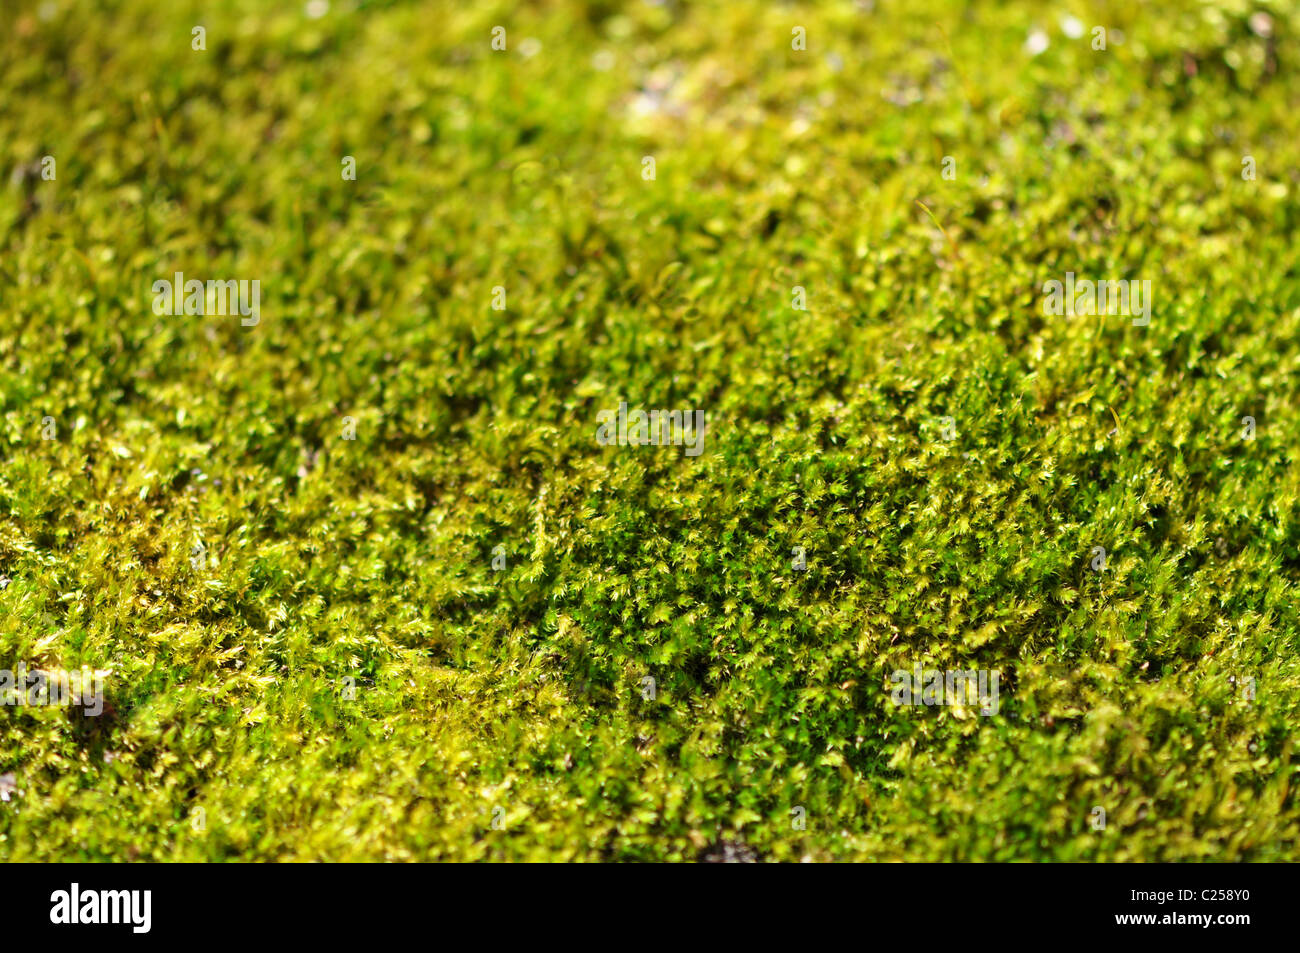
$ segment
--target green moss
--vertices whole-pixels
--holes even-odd
[[[54,3],[22,2],[0,36],[0,172],[0,267],[0,644],[0,667],[106,668],[108,711],[91,720],[65,708],[0,707],[0,773],[15,776],[0,812],[0,859],[694,859],[712,845],[741,843],[764,859],[1296,860],[1300,521],[1298,204],[1300,16],[1268,3],[1093,5],[1074,39],[1036,3],[610,4],[565,0],[540,7],[337,2],[315,20],[297,3]],[[705,452],[596,444],[597,412],[630,407],[706,410]],[[893,704],[889,675],[914,667],[1001,672],[999,713]],[[1044,316],[1044,282],[1076,276],[1152,281],[1152,319]],[[151,283],[180,271],[193,278],[260,280],[261,317],[154,314]],[[1092,25],[1108,27],[1108,49],[1091,49]],[[1035,28],[1049,39],[1036,57],[1024,45]]]

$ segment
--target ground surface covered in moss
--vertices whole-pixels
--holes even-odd
[[[435,4],[51,0],[6,6],[0,53],[0,668],[106,669],[104,714],[33,704],[0,707],[0,858],[12,860],[692,860],[1277,860],[1297,858],[1300,518],[1300,251],[1300,16],[1293,4],[857,2]],[[620,406],[705,411],[703,449],[599,444],[597,414]],[[894,704],[892,673],[915,668],[1000,672],[998,711]],[[1045,315],[1044,284],[1078,278],[1150,280],[1150,318]],[[260,317],[154,313],[154,281],[186,278],[259,280]]]

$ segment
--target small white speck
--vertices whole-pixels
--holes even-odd
[[[1084,31],[1084,24],[1078,19],[1071,15],[1067,15],[1061,19],[1061,26],[1062,30],[1066,36],[1072,39],[1077,39],[1083,35]]]
[[[542,47],[541,42],[535,38],[526,38],[519,44],[519,53],[525,58],[531,58],[539,53]]]
[[[1032,57],[1038,56],[1048,48],[1050,42],[1047,34],[1040,29],[1034,29],[1029,35],[1024,46],[1025,52]]]
[[[630,105],[630,112],[635,117],[644,117],[659,113],[662,108],[662,101],[660,97],[640,92],[632,101]]]
[[[325,16],[329,10],[329,4],[328,0],[310,0],[306,5],[306,16],[311,19],[319,19]]]

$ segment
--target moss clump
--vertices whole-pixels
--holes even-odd
[[[1281,3],[1104,5],[1064,27],[1034,3],[610,4],[564,0],[539,7],[337,2],[309,17],[301,3],[21,2],[0,43],[0,575],[0,666],[107,670],[105,713],[90,720],[59,706],[0,708],[0,858],[8,860],[608,859],[1277,860],[1297,858],[1298,647],[1300,326],[1298,227],[1300,17]],[[1042,286],[1066,276],[1152,281],[1151,319],[1045,316]],[[596,415],[626,401],[631,408],[706,411],[705,448],[599,445]],[[260,318],[153,313],[151,283],[174,275],[261,281]],[[999,711],[892,703],[891,675],[914,668],[1000,672]]]

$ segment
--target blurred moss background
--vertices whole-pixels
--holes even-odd
[[[0,643],[0,667],[110,668],[104,717],[40,707],[0,707],[0,858],[8,860],[684,860],[1296,860],[1300,513],[1298,490],[1300,11],[1293,3],[675,2],[4,2],[0,38]],[[596,445],[596,413],[624,400],[634,407],[706,410],[706,452]],[[893,705],[888,674],[914,666],[1001,671],[1000,712]],[[1042,286],[1066,275],[1152,281],[1151,325],[1119,317],[1045,318]],[[190,278],[260,280],[262,318],[153,314],[151,284],[180,271]]]

